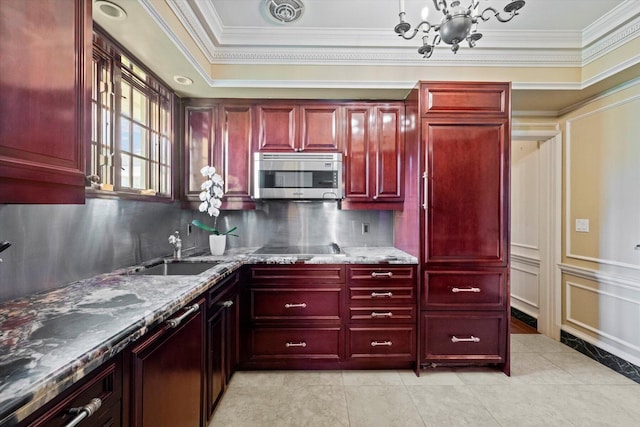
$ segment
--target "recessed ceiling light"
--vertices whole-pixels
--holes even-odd
[[[123,8],[116,4],[107,1],[101,0],[97,0],[95,4],[100,12],[105,16],[110,19],[117,20],[125,20],[127,17],[127,13]]]
[[[179,75],[177,75],[173,77],[174,81],[182,85],[189,85],[193,84],[193,80],[187,77]]]

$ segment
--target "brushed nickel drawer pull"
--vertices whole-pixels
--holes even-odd
[[[372,341],[371,344],[372,347],[382,346],[386,346],[391,347],[392,345],[392,341]]]
[[[393,316],[393,313],[391,312],[372,312],[371,315],[372,318],[389,318]]]
[[[234,303],[233,300],[228,300],[221,303],[220,304],[222,307],[227,308],[232,307]]]
[[[389,277],[390,279],[393,275],[393,273],[389,271],[385,272],[372,272],[371,275],[372,278],[385,277]]]
[[[166,321],[167,325],[171,328],[175,328],[180,325],[180,323],[184,320],[190,315],[195,312],[199,310],[199,306],[196,302],[184,312],[181,316],[174,319],[170,319]]]
[[[69,409],[69,413],[73,414],[77,414],[71,421],[63,427],[73,427],[79,424],[84,419],[89,417],[95,413],[101,406],[102,402],[100,398],[94,398],[89,401],[89,403],[81,407],[73,408]]]
[[[291,308],[305,308],[307,307],[306,303],[287,303],[283,306],[288,309]]]
[[[298,342],[296,343],[292,342],[288,342],[284,345],[288,348],[295,347],[301,347],[303,348],[307,346],[306,342],[302,341],[303,342]]]
[[[452,343],[469,342],[477,343],[480,342],[480,338],[476,337],[472,335],[468,338],[459,338],[455,336],[452,336],[451,341]]]
[[[387,292],[371,292],[371,296],[372,298],[385,297],[389,298],[393,296],[393,293],[389,291]]]
[[[480,293],[481,291],[481,289],[476,287],[471,287],[463,288],[453,287],[451,290],[452,293],[467,292]]]

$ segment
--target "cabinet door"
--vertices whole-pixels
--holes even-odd
[[[402,123],[404,114],[402,106],[374,106],[375,126],[373,149],[371,160],[373,166],[372,175],[374,182],[374,189],[373,200],[379,202],[395,202],[402,201],[403,192],[402,177],[402,162],[404,155],[404,141]]]
[[[207,322],[207,327],[209,343],[208,372],[207,415],[210,416],[223,394],[226,386],[225,357],[225,314],[226,308],[220,306],[209,318]]]
[[[244,105],[224,104],[220,106],[221,137],[220,153],[216,153],[216,159],[221,159],[217,162],[224,181],[224,195],[222,209],[255,209],[255,203],[251,198],[250,193],[252,160],[251,158],[253,131],[252,124],[254,113],[252,105]]]
[[[265,104],[257,106],[258,124],[259,128],[257,151],[286,151],[290,152],[298,150],[298,133],[297,124],[299,111],[297,105],[277,104]]]
[[[185,141],[184,148],[185,152],[184,193],[187,200],[197,203],[199,203],[198,195],[201,191],[201,185],[204,179],[200,172],[203,166],[212,165],[219,168],[223,165],[214,164],[214,153],[216,121],[216,108],[213,106],[187,106],[185,109]]]
[[[422,183],[427,205],[423,207],[424,217],[424,263],[443,263],[505,266],[508,258],[507,226],[509,202],[508,186],[509,162],[509,125],[507,120],[473,120],[455,119],[439,121],[424,119],[422,129],[426,171]]]
[[[357,106],[349,106],[345,108],[346,124],[346,154],[345,199],[342,204],[344,209],[403,209],[402,202],[404,198],[404,186],[402,181],[404,150],[403,122],[404,116],[404,106],[400,104],[370,104]]]
[[[346,128],[346,153],[345,196],[348,201],[359,202],[367,202],[371,200],[370,175],[370,154],[373,150],[370,146],[371,112],[369,106],[349,106],[345,108]]]
[[[341,107],[338,105],[303,105],[300,107],[301,117],[301,132],[300,151],[320,151],[339,152],[341,149],[341,131],[340,127],[341,121]]]
[[[198,427],[203,425],[203,384],[205,368],[205,346],[204,317],[205,303],[203,298],[197,302],[197,306],[189,305],[175,315],[172,319],[188,316],[174,328],[166,322],[131,350],[132,381],[131,394],[132,399],[131,410],[132,426],[159,427],[170,426]],[[186,314],[190,310],[195,312]]]
[[[42,0],[37,2],[19,1],[1,2],[0,11],[0,105],[0,203],[84,203],[84,151],[91,138],[91,70],[92,36],[91,2],[76,0],[67,2],[63,8],[57,0]]]

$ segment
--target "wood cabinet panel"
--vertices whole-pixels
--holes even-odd
[[[287,358],[291,359],[302,358],[315,358],[332,359],[338,362],[340,355],[341,327],[315,327],[295,328],[291,327],[279,328],[267,328],[259,327],[252,330],[253,359],[270,358]]]
[[[366,266],[350,266],[348,270],[348,277],[349,283],[357,283],[358,285],[387,284],[396,282],[405,283],[415,280],[416,274],[416,270],[414,266],[396,266],[374,265]]]
[[[80,408],[88,404],[94,399],[99,399],[101,403],[100,408],[82,422],[87,425],[116,427],[122,425],[121,407],[122,389],[122,354],[119,354],[87,376],[42,409],[17,425],[19,426],[42,427],[60,427],[65,426],[78,415],[76,411],[70,411],[71,408]]]
[[[197,309],[192,303],[171,318],[177,319],[193,306],[196,310],[174,328],[165,322],[140,343],[134,346],[130,352],[131,364],[131,426],[175,426],[196,427],[204,425],[204,413],[203,409],[205,361],[205,298],[197,300]]]
[[[345,110],[345,196],[342,208],[349,209],[401,209],[404,198],[403,172],[404,150],[404,105],[397,103],[384,104],[373,103],[365,104],[346,105]]]
[[[396,284],[382,284],[378,286],[370,286],[364,287],[351,285],[349,288],[349,294],[350,304],[382,305],[395,304],[411,304],[416,302],[416,293],[415,284],[411,283],[406,283],[403,287]]]
[[[249,270],[249,280],[253,283],[258,283],[270,286],[281,286],[284,284],[295,285],[299,283],[309,284],[314,283],[345,283],[345,267],[342,265],[316,265],[304,264],[302,265],[289,265],[285,266],[279,265],[259,265],[251,266]]]
[[[437,122],[425,120],[422,127],[426,157],[425,161],[426,175],[427,212],[425,220],[424,253],[424,263],[447,263],[451,264],[468,263],[505,266],[508,258],[507,230],[508,202],[508,123],[502,120],[482,122],[451,120]]]
[[[80,0],[71,1],[63,8],[56,0],[41,0],[35,8],[30,2],[3,2],[0,11],[0,94],[0,180],[0,203],[84,203],[85,167],[84,163],[85,149],[91,139],[91,71],[92,33],[91,2]]]
[[[259,104],[257,107],[258,127],[259,131],[258,138],[257,151],[297,151],[298,145],[298,120],[299,110],[296,105],[288,104]]]
[[[326,104],[312,105],[300,105],[301,129],[300,151],[320,151],[337,152],[341,151],[342,146],[341,135],[341,123],[342,125],[341,107],[338,105]]]
[[[448,115],[455,114],[460,116],[464,115],[508,117],[510,110],[510,97],[508,85],[500,83],[491,83],[475,82],[471,83],[458,82],[454,83],[427,83],[421,91],[422,116]]]
[[[203,167],[208,165],[221,166],[215,164],[214,152],[217,122],[217,109],[213,106],[186,106],[185,111],[184,161],[185,169],[183,177],[184,186],[183,190],[185,199],[198,203],[200,202],[198,196],[201,191],[201,185],[204,179],[200,172]]]
[[[254,107],[249,104],[223,104],[219,106],[220,111],[221,135],[220,152],[216,156],[224,182],[224,190],[223,209],[255,209],[255,203],[251,198],[252,149],[253,145],[253,133]]]
[[[312,290],[301,288],[265,288],[251,289],[251,318],[256,321],[265,320],[340,320],[341,294],[340,288],[316,288]]]
[[[371,327],[351,327],[348,329],[347,344],[347,357],[350,359],[358,359],[362,358],[373,359],[378,358],[382,359],[393,358],[400,358],[414,361],[416,353],[415,346],[416,346],[415,331],[415,327],[385,327],[381,328]]]
[[[384,305],[378,305],[374,307],[358,306],[349,307],[349,319],[352,321],[363,321],[370,325],[374,325],[380,323],[414,323],[416,320],[416,309],[415,305],[400,306]]]
[[[481,312],[460,314],[460,312],[432,312],[423,314],[421,324],[424,336],[422,362],[435,362],[439,361],[460,362],[467,362],[471,361],[493,363],[505,362],[506,355],[508,326],[507,315],[503,312]]]
[[[504,310],[508,296],[506,292],[508,273],[506,269],[487,271],[470,270],[452,271],[425,271],[425,280],[423,284],[422,299],[422,306],[429,309],[460,310]]]

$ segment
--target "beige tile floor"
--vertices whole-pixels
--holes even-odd
[[[281,426],[362,427],[441,426],[640,426],[640,385],[560,343],[541,335],[513,334],[512,339],[512,376],[508,377],[495,370],[480,368],[443,368],[423,370],[420,377],[409,371],[295,371],[237,372],[211,422],[208,427],[229,426],[266,427]]]

